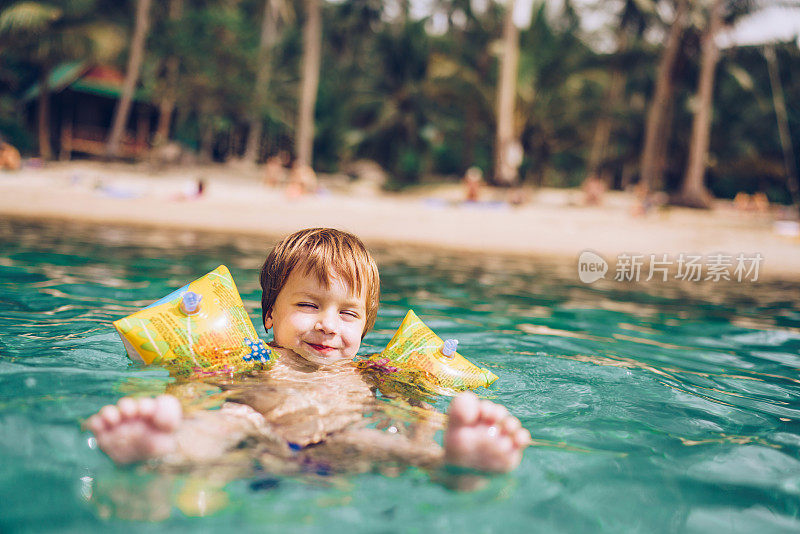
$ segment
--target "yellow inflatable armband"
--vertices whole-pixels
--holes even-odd
[[[179,377],[194,374],[235,373],[264,368],[271,354],[270,349],[260,340],[246,311],[229,270],[223,265],[204,276],[177,290],[147,307],[113,323],[122,339],[130,359],[148,364],[161,364]]]
[[[417,381],[427,382],[422,384],[435,391],[442,392],[449,390],[463,390],[489,386],[499,378],[490,371],[478,367],[456,352],[457,341],[448,339],[444,341],[431,330],[413,311],[409,310],[397,331],[385,349],[380,353],[369,357],[366,367],[379,367],[393,373],[405,374],[410,370],[422,371],[415,374]]]

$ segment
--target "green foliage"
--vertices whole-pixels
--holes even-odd
[[[526,154],[525,169],[532,179],[541,183],[547,173],[553,185],[574,185],[581,182],[586,149],[590,146],[596,117],[603,105],[603,83],[599,82],[595,64],[595,55],[577,36],[571,29],[557,30],[547,20],[543,4],[534,14],[530,29],[521,34],[521,48],[518,89],[518,111],[522,118],[522,141]]]
[[[119,38],[119,31],[110,20],[98,17],[94,11],[103,3],[96,0],[73,0],[56,3],[24,1],[11,4],[0,10],[0,46],[36,65],[45,65],[51,67],[61,62],[76,59],[90,59],[107,60],[118,52],[124,44]]]
[[[345,163],[362,157],[375,160],[389,171],[394,188],[414,183],[426,174],[459,176],[473,164],[490,173],[493,160],[497,81],[504,6],[490,1],[483,12],[475,12],[471,0],[440,0],[430,3],[431,15],[444,16],[449,23],[445,34],[431,34],[430,19],[411,20],[396,10],[404,4],[377,0],[323,2],[323,53],[315,121],[314,166],[321,171],[336,171]],[[620,185],[624,177],[635,175],[642,146],[643,128],[662,44],[651,38],[666,28],[657,0],[625,0],[618,3],[619,38],[626,44],[615,52],[599,52],[587,45],[578,23],[577,3],[567,2],[560,19],[549,19],[543,2],[537,2],[530,27],[521,31],[515,126],[524,147],[523,178],[534,184],[577,185],[584,177],[598,119],[608,116],[613,120],[612,135],[602,164]],[[171,58],[178,59],[177,116],[173,136],[188,146],[211,151],[219,158],[241,156],[253,111],[253,95],[258,63],[264,0],[184,0],[179,20],[169,19],[169,1],[154,3],[142,83],[156,101],[171,93],[166,67]],[[74,0],[54,2],[0,1],[0,133],[24,150],[32,149],[32,130],[26,128],[20,98],[44,70],[69,60],[86,59],[111,63],[124,70],[127,43],[133,26],[134,0]],[[785,177],[766,64],[757,47],[726,51],[718,68],[708,175],[710,188],[719,196],[732,196],[738,191],[767,190],[773,200],[786,200]],[[265,157],[292,146],[300,86],[303,10],[301,0],[283,0],[270,60],[269,84],[264,104],[254,111],[263,120]],[[685,167],[697,77],[702,26],[699,22],[687,29],[675,73],[675,94],[667,166],[667,188],[677,189]],[[794,44],[781,45],[778,56],[787,103],[800,101],[800,55]],[[610,108],[607,97],[614,70],[625,74],[622,100]],[[726,4],[726,22],[754,9],[751,1],[732,0]],[[796,146],[800,131],[800,110],[789,104],[790,128]],[[700,4],[694,4],[692,21],[702,21]]]
[[[757,46],[729,51],[721,61],[716,100],[714,131],[726,133],[712,137],[711,155],[713,164],[710,170],[710,184],[713,192],[718,196],[731,197],[741,190],[750,193],[758,191],[767,192],[771,201],[790,202],[785,182],[785,171],[765,57]],[[800,68],[800,52],[794,44],[787,43],[777,48],[778,60],[781,67],[781,82],[788,106],[790,131],[796,148],[800,134],[800,112],[791,103],[800,100],[800,78],[796,75]],[[795,157],[800,156],[796,150]]]
[[[26,129],[23,123],[14,112],[15,100],[8,95],[0,96],[0,140],[10,143],[22,152],[28,152],[32,150],[34,146],[34,142],[32,134]]]

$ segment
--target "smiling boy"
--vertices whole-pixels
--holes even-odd
[[[366,426],[364,415],[379,408],[370,379],[351,363],[365,334],[374,326],[378,307],[380,282],[377,266],[361,241],[350,233],[321,228],[298,231],[276,244],[261,269],[262,313],[265,329],[273,329],[274,366],[257,377],[257,385],[242,390],[235,402],[227,402],[222,409],[185,415],[176,397],[166,395],[155,399],[122,398],[117,405],[107,405],[86,422],[100,446],[116,463],[123,464],[153,459],[182,464],[217,461],[249,439],[258,441],[280,460],[279,470],[288,465],[297,466],[338,463],[332,467],[353,471],[379,467],[381,463],[413,465],[431,469],[451,465],[489,472],[507,472],[519,466],[524,448],[529,444],[530,435],[504,407],[481,399],[471,392],[459,394],[450,405],[443,446],[439,447],[428,433],[424,439],[393,430],[384,431]]]
[[[274,329],[274,344],[293,351],[310,362],[322,365],[329,365],[341,360],[351,360],[356,355],[363,337],[373,327],[377,314],[380,282],[377,266],[363,245],[355,236],[329,229],[312,229],[298,232],[286,238],[272,249],[261,270],[262,304],[262,317],[266,330]]]

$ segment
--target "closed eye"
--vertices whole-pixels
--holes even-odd
[[[340,312],[344,315],[354,318],[359,318],[359,314],[356,312],[348,310],[343,310],[345,311]]]
[[[304,308],[317,309],[317,305],[307,302],[301,302],[296,305],[299,307]]]

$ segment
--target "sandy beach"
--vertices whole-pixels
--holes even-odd
[[[132,165],[79,162],[51,163],[41,168],[25,167],[22,171],[0,173],[0,214],[5,217],[79,221],[100,224],[131,225],[259,235],[274,237],[305,227],[330,226],[353,231],[371,245],[403,244],[487,254],[522,255],[576,261],[582,250],[593,250],[613,264],[621,253],[677,257],[681,254],[762,254],[760,277],[800,280],[800,239],[776,232],[775,215],[736,211],[724,201],[712,212],[672,208],[658,210],[643,217],[632,217],[633,196],[620,192],[607,193],[602,207],[581,207],[579,190],[541,189],[532,192],[530,202],[515,208],[502,201],[504,191],[485,190],[486,203],[468,204],[461,202],[463,191],[457,184],[423,187],[401,194],[380,193],[358,184],[345,183],[340,179],[320,177],[323,193],[289,200],[282,189],[264,186],[259,170],[230,165],[172,168],[156,171],[143,164]],[[207,187],[201,199],[183,199],[201,177]]]

